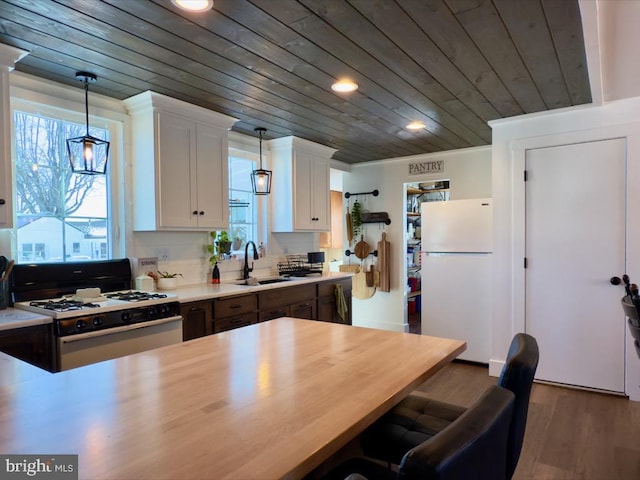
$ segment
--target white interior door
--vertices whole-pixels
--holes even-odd
[[[526,206],[526,254],[528,265],[525,271],[525,330],[537,339],[540,347],[540,359],[536,379],[620,392],[624,391],[625,369],[625,319],[620,306],[621,290],[609,284],[609,277],[625,273],[626,179],[626,146],[624,138],[528,150],[526,154],[526,168],[529,176],[525,186]]]

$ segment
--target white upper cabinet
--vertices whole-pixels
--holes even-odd
[[[336,150],[316,143],[290,136],[269,141],[273,174],[271,195],[272,217],[272,231],[279,232],[326,231],[330,230],[330,183],[329,179],[330,159]]]
[[[229,215],[228,196],[228,130],[238,120],[227,116],[149,91],[124,100],[132,119],[132,147],[134,230],[142,231],[165,230],[214,230],[227,228]]]

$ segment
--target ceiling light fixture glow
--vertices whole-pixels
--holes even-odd
[[[410,130],[420,130],[426,128],[426,125],[422,122],[418,121],[414,121],[405,126],[407,127],[406,128]]]
[[[334,91],[343,93],[347,92],[351,92],[357,90],[358,86],[356,83],[349,80],[341,80],[331,85],[331,89]]]
[[[184,10],[192,12],[203,12],[209,10],[213,7],[213,0],[171,0],[172,3],[177,7]]]

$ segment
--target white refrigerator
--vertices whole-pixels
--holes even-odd
[[[490,357],[492,301],[492,254],[493,246],[492,223],[492,199],[485,198],[421,203],[421,334],[465,340],[468,348],[460,355],[460,359],[488,364]]]

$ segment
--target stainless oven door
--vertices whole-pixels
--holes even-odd
[[[182,342],[182,316],[176,316],[119,327],[58,338],[59,367],[61,371],[120,357]]]

